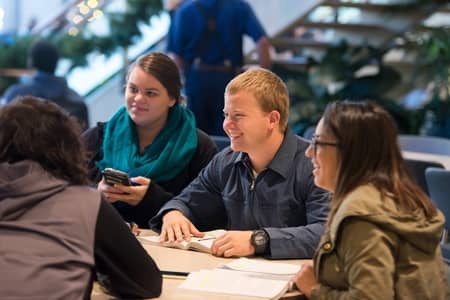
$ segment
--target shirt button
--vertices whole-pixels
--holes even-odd
[[[340,267],[337,265],[335,265],[335,270],[336,272],[340,272]]]
[[[331,243],[329,242],[327,242],[322,246],[323,250],[327,251],[331,249]]]

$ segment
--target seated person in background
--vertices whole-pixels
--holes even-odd
[[[217,151],[215,144],[204,132],[196,129],[195,119],[191,111],[180,104],[181,79],[178,68],[168,56],[160,53],[151,53],[140,57],[131,67],[127,78],[125,98],[126,106],[121,108],[107,123],[101,123],[84,133],[83,138],[91,155],[89,165],[89,176],[92,182],[97,183],[106,200],[112,203],[126,221],[136,223],[141,227],[148,228],[148,222],[169,199],[177,194],[193,180],[204,166],[210,161]],[[110,185],[106,184],[100,172],[106,168],[114,168],[128,173],[136,186]]]
[[[90,299],[92,282],[96,274],[113,295],[123,298],[138,298],[157,297],[161,294],[162,279],[159,269],[130,231],[123,220],[109,204],[101,199],[99,192],[87,186],[87,171],[85,165],[85,154],[80,137],[81,131],[77,123],[53,103],[26,96],[0,109],[0,194],[0,292],[1,298],[16,299]],[[116,245],[127,245],[125,251]]]
[[[443,215],[435,208],[430,200],[414,182],[408,172],[397,144],[396,125],[388,113],[378,106],[369,102],[345,102],[329,103],[317,127],[311,144],[306,153],[314,165],[314,175],[316,185],[332,192],[330,213],[324,234],[314,258],[314,266],[305,264],[296,277],[296,285],[308,298],[313,299],[449,299],[447,281],[439,243],[443,228]]]
[[[213,255],[229,257],[234,256],[264,255],[273,258],[311,258],[322,233],[328,210],[328,194],[316,187],[313,182],[312,165],[303,153],[309,145],[306,141],[294,135],[287,127],[289,100],[287,89],[283,81],[270,71],[258,68],[247,71],[237,76],[226,86],[223,129],[230,138],[231,146],[216,155],[210,163],[190,185],[165,205],[150,223],[152,228],[158,229],[162,226],[160,238],[169,242],[189,240],[191,235],[202,237],[204,231],[220,228],[229,230],[224,236],[220,237],[213,243],[212,250]]]
[[[34,68],[36,71],[32,77],[26,79],[26,82],[13,85],[6,90],[3,97],[4,104],[8,103],[18,96],[23,96],[30,95],[50,100],[59,105],[72,115],[76,117],[82,126],[82,128],[88,128],[89,124],[87,107],[83,100],[75,91],[68,87],[66,80],[62,77],[55,76],[55,72],[59,57],[57,48],[52,44],[43,40],[37,42],[32,45],[28,53],[28,63],[30,68]]]

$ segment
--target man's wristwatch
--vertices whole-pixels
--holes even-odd
[[[255,249],[255,255],[259,255],[265,253],[269,244],[269,237],[265,230],[260,229],[262,230],[257,230],[253,231],[253,232],[250,239],[251,244]]]

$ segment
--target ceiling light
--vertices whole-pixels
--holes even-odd
[[[94,8],[98,6],[98,4],[99,4],[97,0],[88,0],[87,2],[87,6],[91,7],[89,8]]]
[[[83,17],[80,15],[77,14],[72,17],[72,22],[75,24],[79,24],[81,21],[82,23]]]
[[[68,33],[69,35],[74,36],[78,35],[79,31],[77,28],[73,27],[71,27],[68,31]]]
[[[84,15],[88,14],[90,10],[90,8],[83,2],[82,2],[78,4],[79,12]]]

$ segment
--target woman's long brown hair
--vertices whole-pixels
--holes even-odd
[[[430,217],[436,214],[436,209],[429,198],[414,181],[402,157],[397,141],[397,132],[395,124],[390,115],[379,106],[369,101],[357,102],[342,101],[330,103],[326,108],[323,117],[323,123],[325,130],[334,136],[338,142],[337,154],[338,168],[335,189],[331,206],[329,220],[331,220],[345,196],[359,186],[372,183],[384,195],[393,195],[394,200],[403,211],[410,212],[420,208],[426,217]]]

